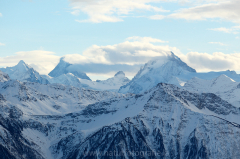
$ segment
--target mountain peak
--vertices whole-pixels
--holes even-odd
[[[155,86],[159,83],[163,82],[164,83],[168,83],[175,84],[179,86],[180,86],[184,85],[184,81],[179,77],[184,76],[188,74],[195,73],[196,73],[196,70],[190,67],[172,52],[166,52],[165,56],[158,57],[146,63],[139,71],[132,80],[126,85],[121,87],[119,91],[121,93],[132,93],[136,94],[141,93]]]
[[[20,60],[16,66],[22,66],[22,65],[26,66],[27,64],[22,60]]]
[[[74,64],[69,64],[71,63],[64,61],[65,57],[61,57],[63,58],[60,58],[60,60],[58,64],[48,75],[52,77],[58,77],[64,74],[71,73],[75,76],[82,79],[86,79],[91,81],[91,79],[85,74],[87,73],[82,72],[80,67],[78,66],[80,65]]]
[[[35,70],[30,66],[27,64],[22,60],[20,60],[18,64],[12,67],[8,67],[0,69],[5,73],[9,75],[8,76],[12,79],[17,79],[17,80],[25,82],[26,81],[31,82],[35,82],[44,84],[48,84],[49,82],[48,80],[44,78]]]
[[[61,57],[59,62],[58,64],[48,75],[52,77],[57,77],[63,74],[67,74],[69,72],[66,70],[71,64],[65,61],[64,62],[64,57]]]
[[[115,77],[120,77],[118,76],[125,77],[125,73],[122,71],[117,72],[114,76]]]
[[[19,70],[17,71],[24,72],[28,71],[31,67],[22,60],[20,60],[18,64],[15,66],[13,66]]]
[[[213,80],[213,84],[218,84],[216,83],[223,84],[231,83],[236,82],[234,80],[224,74],[221,75]]]
[[[65,61],[65,57],[61,57],[60,59],[60,63],[66,63],[70,64],[70,63]]]
[[[27,64],[22,60],[20,60],[18,64]]]

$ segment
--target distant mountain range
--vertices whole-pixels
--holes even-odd
[[[79,68],[78,64],[71,64],[63,59],[65,58],[61,58],[59,64],[47,75],[41,75],[35,70],[23,61],[20,61],[15,67],[0,68],[1,71],[9,75],[10,79],[16,79],[23,82],[27,81],[30,82],[35,82],[43,84],[57,83],[76,87],[89,89],[96,90],[105,90],[117,92],[122,93],[132,93],[136,94],[141,93],[150,89],[155,86],[160,82],[172,84],[182,87],[186,84],[185,83],[195,77],[201,79],[209,80],[219,77],[217,76],[225,75],[230,78],[237,82],[240,82],[240,75],[233,71],[210,72],[206,73],[197,73],[196,70],[190,67],[179,58],[172,52],[168,52],[168,56],[162,57],[158,57],[155,59],[150,61],[140,68],[138,72],[131,81],[129,80],[122,71],[117,72],[115,76],[106,80],[101,80],[93,81],[88,77],[86,73],[82,72]]]
[[[145,64],[132,80],[128,79],[122,71],[117,72],[114,77],[104,80],[93,81],[75,65],[68,63],[62,58],[54,70],[48,75],[41,75],[23,61],[13,67],[1,68],[0,75],[0,158],[7,159],[104,159],[108,158],[115,159],[212,159],[227,158],[236,159],[240,158],[240,76],[233,71],[198,73],[171,52],[167,56],[155,59]]]

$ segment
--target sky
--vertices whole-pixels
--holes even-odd
[[[231,70],[240,71],[240,0],[120,0],[17,0],[13,1],[0,0],[0,67],[8,67],[16,65],[22,59],[42,74],[48,74],[58,63],[61,57],[65,57],[65,61],[82,65],[81,70],[89,75],[93,80],[100,79],[104,79],[112,76],[118,71],[123,70],[129,78],[133,77],[144,63],[159,56],[163,56],[169,51],[173,52],[191,67],[195,69],[199,72]]]

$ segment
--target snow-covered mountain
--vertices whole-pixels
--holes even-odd
[[[216,78],[209,80],[202,79],[195,77],[188,81],[187,82],[184,86],[183,88],[187,89],[191,91],[198,92],[214,92],[214,93],[222,91],[226,91],[230,90],[237,85],[238,85],[238,82],[235,81],[227,76],[223,74]]]
[[[52,77],[58,77],[65,74],[70,73],[81,79],[92,80],[85,74],[87,73],[85,73],[80,70],[79,69],[76,65],[73,65],[69,63],[64,60],[64,58],[63,56],[60,60],[59,64],[51,71],[48,75]]]
[[[121,88],[118,86],[122,86],[128,83],[129,82],[131,81],[126,77],[124,72],[122,71],[117,72],[115,75],[113,75],[115,76],[106,80],[97,80],[97,82],[103,84],[112,86],[116,86],[117,89],[118,87]]]
[[[33,159],[37,158],[56,159],[80,159],[95,158],[100,159],[112,157],[118,159],[129,159],[150,158],[155,159],[164,158],[175,159],[196,158],[203,159],[212,158],[216,159],[221,158],[239,158],[240,154],[240,109],[239,109],[212,93],[193,93],[173,85],[160,83],[150,90],[138,95],[115,97],[84,106],[81,110],[76,110],[71,113],[63,112],[56,115],[36,115],[32,115],[27,112],[23,112],[20,106],[12,103],[20,101],[26,105],[27,103],[40,102],[46,100],[45,104],[51,106],[51,101],[68,101],[76,96],[75,88],[71,87],[65,87],[61,85],[44,85],[33,83],[28,83],[24,84],[20,82],[21,86],[17,87],[12,80],[1,84],[0,113],[0,142],[1,152],[0,157],[5,158],[22,158]],[[50,98],[37,94],[31,95],[37,98],[37,102],[33,100],[30,93],[26,99],[28,91],[32,93],[37,90],[45,92]],[[13,88],[18,88],[18,93],[22,96],[14,94],[9,94]],[[83,98],[89,97],[90,93]],[[71,107],[71,103],[66,104]],[[38,97],[41,96],[42,100]]]
[[[0,72],[0,158],[19,159],[102,159],[110,158],[119,159],[204,159],[212,159],[227,158],[236,159],[240,158],[240,76],[233,71],[198,73],[179,59],[171,52],[169,56],[146,63],[130,83],[122,71],[116,73],[114,77],[103,81],[92,81],[80,78],[71,72],[56,72],[56,77],[44,76],[52,83],[55,79],[57,84],[43,84],[36,80],[26,80],[29,70],[33,70],[22,61],[12,69],[6,68],[17,80],[11,80],[6,73]],[[121,87],[120,92],[131,92],[137,94],[123,94],[115,92],[90,90],[86,88],[103,89],[118,88],[125,83],[125,86]],[[59,68],[68,68],[67,63],[63,60]],[[37,78],[37,72],[32,71]],[[162,81],[166,83],[157,83]]]
[[[161,82],[166,83],[173,84],[180,87],[184,86],[186,82],[195,77],[198,78],[202,79],[209,80],[216,78],[221,75],[226,75],[236,81],[240,82],[240,75],[238,74],[234,71],[226,70],[228,71],[213,72],[201,73],[196,72],[195,69],[194,69],[190,67],[179,58],[171,52],[170,51],[168,57],[163,57],[150,61],[143,66],[131,81],[127,84],[121,87],[119,90],[120,93],[132,93],[136,94],[141,93],[150,89],[155,86],[159,83]]]
[[[150,89],[155,86],[159,83],[162,82],[167,83],[171,83],[179,86],[184,84],[184,81],[181,81],[181,80],[178,76],[196,72],[196,70],[190,67],[185,63],[181,61],[182,60],[173,54],[175,53],[169,52],[167,57],[161,57],[155,60],[150,61],[143,66],[136,75],[129,83],[124,86],[122,86],[119,90],[120,93],[127,93],[127,92],[131,93],[135,93],[135,94],[143,92]]]
[[[95,82],[90,82],[85,80],[81,80],[81,82],[85,84],[86,85],[87,85],[91,88],[98,90],[107,90],[117,92],[121,86],[125,85],[129,82],[131,81],[126,77],[124,72],[122,71],[117,72],[114,76],[114,77],[104,80],[98,80]]]
[[[49,76],[43,76],[51,83],[57,83],[61,84],[74,86],[74,87],[91,89],[96,90],[105,90],[117,92],[121,86],[127,84],[130,80],[126,77],[124,72],[120,71],[113,77],[106,80],[102,80],[92,81],[91,80],[86,74],[80,71],[77,64],[71,64],[65,61],[63,56],[63,58],[61,58],[59,63],[49,74]]]
[[[8,74],[11,79],[16,79],[20,81],[27,82],[25,81],[31,82],[35,82],[43,84],[49,84],[49,81],[41,76],[39,73],[30,66],[27,64],[22,60],[15,66],[13,67],[0,68],[1,71],[7,74]]]
[[[67,86],[60,84],[53,84],[45,85],[37,83],[26,82],[22,82],[15,80],[11,80],[0,84],[0,93],[4,98],[4,99],[8,101],[7,104],[16,106],[25,113],[35,115],[45,115],[69,113],[81,110],[87,105],[98,102],[105,99],[114,98],[121,98],[127,96],[119,93],[104,91],[96,91],[73,87],[71,86]]]
[[[213,93],[219,96],[223,99],[227,101],[233,105],[240,108],[240,82],[237,82],[225,75],[220,75],[220,76],[211,80],[206,80],[197,78],[193,78],[186,83],[183,88],[193,92],[208,93]]]
[[[106,90],[116,92],[118,91],[120,87],[126,84],[130,81],[126,76],[125,78],[125,73],[121,71],[120,71],[116,73],[115,76],[106,80],[102,80],[92,81],[86,79],[82,79],[76,76],[71,73],[63,74],[57,77],[53,78],[49,76],[45,76],[43,77],[47,78],[50,83],[57,83],[72,86],[80,88],[83,88],[95,90],[102,90],[102,91]]]
[[[90,88],[89,86],[82,83],[81,81],[89,81],[91,83],[92,81],[84,79],[82,79],[76,76],[71,73],[66,73],[68,74],[63,74],[57,77],[45,76],[44,77],[48,79],[49,82],[50,80],[50,83],[55,84],[61,84],[65,85],[72,86],[79,88]]]

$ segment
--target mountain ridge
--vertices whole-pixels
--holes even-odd
[[[20,109],[14,108],[13,112],[19,112],[12,117],[14,121],[23,123],[22,134],[23,138],[39,146],[38,152],[40,152],[44,158],[68,159],[73,158],[89,158],[92,152],[104,152],[100,158],[106,157],[107,153],[115,151],[123,155],[122,158],[129,158],[126,152],[131,152],[133,158],[139,158],[133,153],[140,152],[159,152],[161,158],[175,158],[177,155],[180,158],[189,158],[193,153],[195,157],[215,158],[228,156],[234,158],[235,155],[240,155],[238,147],[233,145],[239,142],[240,138],[237,134],[240,133],[239,118],[240,110],[212,93],[192,93],[176,86],[171,84],[159,83],[157,86],[141,94],[116,98],[112,98],[87,105],[81,110],[66,114],[52,115],[30,115],[22,113]],[[59,90],[68,92],[69,90],[59,85],[44,85],[44,87],[54,87],[56,92]],[[215,146],[220,147],[223,143],[227,146],[222,149],[215,148]],[[152,158],[159,158],[156,153],[152,153]],[[8,98],[4,103],[11,109],[11,105],[7,104]],[[223,140],[227,137],[235,141]],[[5,119],[9,119],[8,115],[3,115]],[[35,87],[34,85],[29,83],[29,87]],[[2,110],[1,114],[7,112]],[[35,147],[31,148],[36,151]],[[7,127],[6,131],[10,131]]]
[[[72,65],[73,67],[73,65],[69,63],[64,60],[64,58],[63,56],[60,60],[60,62],[58,64],[48,75],[52,77],[59,77],[59,76],[64,74],[71,73],[79,78],[88,80],[92,81],[91,80],[86,74],[86,73],[80,71],[76,68],[71,68]]]
[[[7,74],[11,79],[15,79],[25,82],[23,81],[35,82],[45,84],[49,84],[49,81],[41,76],[39,73],[30,66],[27,64],[22,60],[17,64],[18,65],[12,67],[0,68],[1,71]]]

